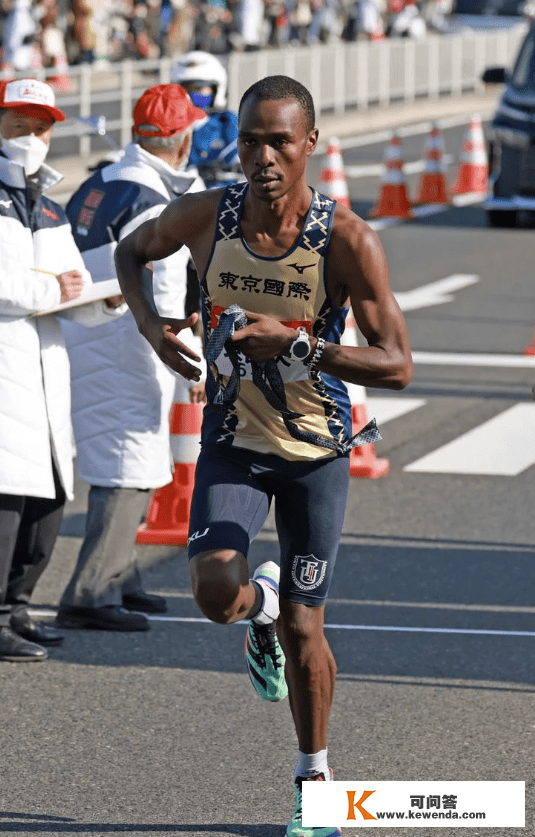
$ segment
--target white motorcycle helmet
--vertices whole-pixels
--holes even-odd
[[[197,82],[212,86],[214,93],[213,108],[220,110],[225,109],[227,101],[227,73],[223,65],[215,56],[203,51],[192,51],[183,55],[171,68],[171,82],[181,84]]]

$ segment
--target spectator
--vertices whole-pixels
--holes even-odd
[[[189,164],[196,167],[207,185],[221,185],[223,173],[235,173],[240,170],[239,159],[237,150],[238,120],[236,113],[227,109],[227,73],[221,62],[214,56],[202,51],[192,51],[183,56],[172,66],[171,81],[181,85],[189,94],[194,104],[209,114],[194,125]]]
[[[240,38],[241,47],[245,51],[254,51],[259,50],[263,42],[264,5],[263,0],[239,0],[236,14],[237,20],[237,27]]]
[[[426,24],[415,1],[416,0],[402,0],[402,2],[396,3],[394,7],[391,6],[387,33],[389,37],[412,37],[416,38],[423,37],[427,30]]]
[[[74,242],[68,220],[60,206],[43,194],[62,177],[45,163],[55,121],[63,121],[65,116],[56,106],[52,87],[36,79],[18,79],[0,83],[0,257],[2,261],[0,287],[0,660],[23,661],[46,659],[46,646],[60,642],[64,636],[51,625],[32,621],[27,609],[34,587],[48,565],[59,530],[66,498],[72,498],[73,479],[68,358],[59,323],[55,314],[34,318],[31,314],[79,297],[85,282],[91,281]],[[109,316],[108,309],[100,303],[72,309],[71,315],[82,318],[87,323],[103,321]]]
[[[307,45],[309,41],[309,29],[312,19],[312,10],[310,0],[292,0],[289,4],[289,12],[290,28],[289,37],[292,44],[296,43],[303,45]]]
[[[379,40],[384,37],[384,24],[383,20],[384,4],[379,0],[357,0],[349,14],[352,19],[354,15],[354,34],[357,39],[364,40]]]
[[[3,35],[3,54],[2,69],[10,74],[14,71],[25,72],[40,66],[40,53],[36,39],[38,28],[37,24],[32,14],[32,0],[14,0],[13,4],[6,17]]]
[[[232,14],[226,6],[225,0],[210,0],[199,5],[195,27],[193,48],[196,50],[205,51],[211,54],[227,54],[231,48],[231,34]]]
[[[166,608],[165,598],[144,593],[134,553],[137,528],[149,502],[149,489],[167,484],[172,480],[169,426],[169,414],[175,390],[176,376],[159,360],[147,341],[140,335],[131,312],[127,312],[116,321],[91,331],[71,323],[64,327],[71,364],[73,399],[73,421],[80,477],[90,485],[86,532],[76,567],[60,601],[57,622],[65,628],[87,628],[126,631],[146,630],[150,625],[143,612],[163,612]],[[190,152],[192,124],[204,116],[180,86],[172,84],[152,87],[141,96],[134,109],[133,142],[126,146],[122,159],[99,170],[80,187],[68,203],[67,212],[86,265],[97,282],[115,275],[113,256],[119,240],[151,218],[156,218],[170,201],[180,195],[204,188],[201,179],[181,172]],[[188,249],[182,248],[178,253],[153,263],[152,288],[155,309],[168,316],[183,317]],[[203,398],[204,388],[193,386],[190,397],[194,400]]]
[[[93,63],[95,59],[96,39],[93,16],[93,7],[88,0],[71,0],[70,4],[71,6],[72,20],[70,34],[77,53],[75,60],[80,63]]]
[[[280,47],[288,42],[289,38],[289,24],[288,9],[285,0],[266,0],[264,15],[268,23],[267,45],[271,47]]]
[[[68,70],[67,54],[64,29],[59,25],[58,17],[60,9],[56,0],[40,0],[38,7],[40,16],[40,25],[39,38],[43,66],[47,68],[54,68],[55,72],[47,78],[48,83],[57,91],[68,92],[73,89]]]
[[[310,27],[309,36],[311,43],[317,42],[326,43],[331,41],[341,34],[342,29],[341,18],[341,10],[339,0],[322,0],[321,5],[317,4]]]

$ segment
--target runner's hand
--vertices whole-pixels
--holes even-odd
[[[244,311],[250,323],[246,327],[235,332],[230,339],[235,344],[237,349],[250,359],[259,362],[267,360],[286,354],[297,335],[296,329],[289,328],[276,319],[265,315]]]
[[[198,314],[194,313],[185,319],[178,319],[163,317],[154,317],[144,326],[142,333],[151,345],[158,356],[164,363],[187,380],[201,381],[201,370],[191,365],[185,358],[200,362],[201,358],[186,345],[178,339],[177,334],[184,329],[194,326],[198,318]]]

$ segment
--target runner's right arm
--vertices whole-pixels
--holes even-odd
[[[200,357],[177,338],[177,333],[194,325],[198,318],[197,312],[184,320],[159,316],[144,291],[143,270],[148,263],[167,257],[185,245],[193,252],[200,251],[207,232],[213,234],[210,219],[210,206],[216,206],[213,199],[207,202],[204,191],[182,197],[170,203],[158,218],[149,220],[134,230],[119,243],[115,252],[117,275],[122,292],[138,326],[140,333],[146,338],[162,361],[187,380],[200,381],[201,371],[186,360],[200,361]]]

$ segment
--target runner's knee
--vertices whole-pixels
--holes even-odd
[[[249,585],[249,576],[247,562],[243,555],[232,550],[213,550],[195,555],[190,562],[190,568],[193,594],[198,605],[204,615],[212,621],[222,624],[229,624],[240,619],[253,603],[248,604],[246,589]]]

